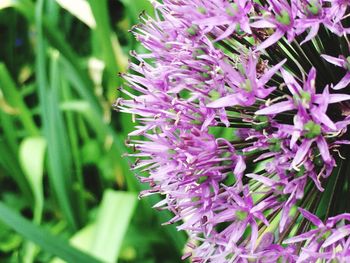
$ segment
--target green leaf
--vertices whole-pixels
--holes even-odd
[[[253,173],[258,173],[265,169],[267,163],[271,162],[272,158],[269,158],[269,159],[261,161],[258,162],[255,166],[253,170]]]
[[[90,109],[90,106],[88,102],[83,100],[74,100],[63,102],[60,105],[60,109],[64,111],[73,111],[81,113],[89,113]]]
[[[43,32],[43,0],[36,1],[35,18],[37,33],[36,64],[38,91],[40,106],[40,113],[43,125],[44,134],[45,138],[48,143],[48,162],[49,178],[54,189],[57,200],[68,223],[71,229],[75,229],[83,223],[79,219],[78,209],[74,209],[74,203],[76,202],[75,193],[72,189],[73,182],[72,175],[72,158],[63,117],[59,109],[59,104],[60,74],[58,63],[59,55],[58,51],[51,52],[50,79],[49,84],[47,69],[47,53],[46,55],[47,46]]]
[[[73,0],[75,1],[69,0],[56,0],[57,3],[63,8],[69,12],[84,23],[91,28],[95,28],[96,26],[96,22],[91,11],[91,9],[87,1],[85,0]]]
[[[95,228],[96,228],[95,224],[91,224],[83,228],[74,234],[74,235],[69,241],[70,244],[74,247],[88,254],[92,254],[90,249],[94,238]],[[64,261],[63,260],[58,258],[54,258],[50,263],[64,263]]]
[[[121,0],[121,1],[126,7],[126,9],[129,13],[129,18],[130,16],[132,18],[132,22],[136,23],[141,12],[144,11],[148,14],[152,16],[154,15],[153,7],[150,1],[140,1],[136,6],[134,0]]]
[[[42,181],[43,177],[44,162],[45,156],[46,142],[44,138],[40,137],[28,137],[21,142],[19,149],[19,162],[31,188],[34,196],[34,213],[33,222],[38,224],[41,222],[44,202],[43,183]],[[24,262],[27,263],[33,262],[35,253],[37,249],[35,245],[31,243],[27,243],[24,247]]]
[[[61,54],[71,63],[74,70],[74,74],[83,81],[83,83],[86,89],[91,88],[93,84],[84,70],[82,69],[79,58],[71,47],[67,42],[61,30],[51,23],[50,24],[50,20],[35,13],[39,13],[35,9],[34,3],[29,0],[14,1],[13,7],[27,19],[29,24],[36,22],[37,29],[40,29],[38,36],[39,40],[45,33],[45,37],[53,47],[60,51]],[[40,51],[45,52],[46,48],[40,43],[37,44],[40,46]],[[41,78],[43,78],[38,70],[36,75]],[[96,98],[93,97],[94,103],[98,103]]]
[[[103,59],[106,65],[106,70],[108,81],[107,98],[108,96],[109,101],[113,101],[117,95],[116,87],[120,84],[120,79],[116,78],[116,72],[121,72],[125,71],[125,58],[124,58],[120,48],[118,39],[115,34],[111,31],[108,11],[107,4],[107,0],[89,0],[90,5],[94,16],[96,21],[97,26],[94,31],[96,35],[96,41],[98,45],[98,51],[102,52],[99,54]],[[116,51],[114,47],[119,47]]]
[[[2,9],[10,7],[14,5],[14,4],[13,0],[2,0],[0,3],[0,9]]]
[[[41,220],[41,215],[43,203],[43,184],[42,180],[43,176],[44,160],[45,156],[46,142],[44,138],[40,137],[28,137],[22,141],[19,150],[19,159],[21,166],[28,181],[32,189],[34,196],[35,200],[34,219],[38,224]]]
[[[29,186],[25,176],[20,168],[20,166],[19,162],[17,158],[17,152],[13,152],[15,151],[9,146],[9,142],[5,139],[7,138],[0,137],[0,156],[1,154],[0,163],[0,168],[4,169],[8,175],[12,177],[23,194],[27,199],[27,200],[32,201],[33,199],[33,195],[32,197],[30,186]],[[0,116],[1,118],[1,113]]]
[[[0,202],[0,220],[5,224],[14,230],[25,238],[37,244],[44,250],[50,253],[59,257],[68,262],[77,263],[75,262],[93,263],[102,262],[80,251],[69,245],[67,241],[57,236],[53,236],[50,232],[32,223],[7,207],[3,202]]]
[[[137,198],[135,194],[118,191],[106,190],[103,197],[98,213],[96,221],[77,232],[71,239],[70,242],[73,246],[106,262],[116,262],[124,239],[125,234],[129,226],[131,217],[137,204]],[[63,261],[55,259],[52,263],[58,263]]]
[[[94,129],[98,136],[100,142],[105,142],[107,136],[113,139],[113,144],[111,150],[116,153],[115,155],[116,161],[116,165],[121,166],[125,177],[126,177],[129,190],[138,191],[138,183],[136,179],[132,176],[128,176],[130,173],[129,165],[126,158],[122,158],[121,155],[127,152],[126,146],[123,142],[123,137],[119,134],[116,133],[115,129],[110,126],[103,118],[101,107],[96,102],[96,96],[91,92],[87,89],[80,77],[76,72],[73,66],[69,61],[62,57],[60,57],[59,60],[61,67],[62,73],[67,79],[74,90],[83,100],[88,102],[90,106],[90,110],[84,112],[84,116],[90,125],[92,129]],[[129,178],[134,178],[130,180]]]
[[[23,125],[29,133],[31,135],[38,135],[39,132],[34,122],[30,112],[23,99],[23,98],[17,88],[16,85],[6,67],[3,63],[0,63],[0,90],[3,94],[9,104],[14,108],[19,111],[18,117],[21,121]]]
[[[137,202],[137,198],[135,194],[123,192],[118,192],[110,190],[106,190],[99,210],[97,219],[95,237],[91,250],[93,254],[107,262],[115,262],[118,256],[124,237]]]

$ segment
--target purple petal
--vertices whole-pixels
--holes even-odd
[[[256,96],[259,98],[263,98],[263,99],[267,97],[272,92],[276,89],[276,87],[272,87],[270,88],[258,88],[255,92]]]
[[[342,129],[347,127],[350,123],[350,119],[346,119],[348,120],[340,121],[336,122],[336,125],[337,129]]]
[[[246,165],[242,156],[238,156],[238,160],[234,170],[234,174],[241,177],[246,168]]]
[[[241,22],[240,26],[243,31],[249,34],[253,34],[252,33],[249,22],[245,21],[243,22]]]
[[[230,24],[223,34],[222,34],[214,40],[215,42],[219,41],[228,37],[234,32],[236,27],[236,23],[231,23],[233,24]]]
[[[303,130],[303,125],[304,125],[302,120],[299,114],[296,114],[294,118],[294,125],[291,139],[290,144],[290,148],[292,149],[297,141],[301,135],[301,131]]]
[[[241,207],[245,207],[246,205],[246,200],[245,200],[237,194],[232,192],[231,195],[230,195],[233,200]]]
[[[259,85],[264,86],[271,78],[283,65],[287,60],[286,58],[279,63],[268,70],[259,80]]]
[[[229,127],[230,125],[230,123],[227,117],[227,115],[225,109],[220,109],[218,114],[219,114],[220,119],[222,123],[224,123],[226,127]]]
[[[292,95],[296,95],[298,91],[299,92],[303,90],[302,89],[300,85],[298,84],[294,78],[290,73],[283,69],[281,69],[281,72],[284,80],[288,88]]]
[[[194,20],[193,23],[199,25],[207,26],[211,26],[215,25],[216,26],[225,25],[232,22],[230,20],[224,17],[220,16],[213,16],[211,17],[210,17],[202,19]]]
[[[329,101],[328,103],[330,104],[339,102],[347,100],[350,100],[350,95],[346,94],[330,94],[329,97]],[[319,96],[323,96],[321,95],[317,95],[315,102],[318,103],[317,101],[319,100],[318,97]]]
[[[334,144],[344,144],[349,145],[350,143],[350,141],[348,140],[337,140],[337,142],[336,140]]]
[[[314,103],[316,103],[323,106],[322,107],[326,106],[324,105],[322,105],[326,103],[329,104],[336,103],[348,100],[350,100],[350,95],[346,94],[329,94],[329,90],[327,85],[324,90],[322,94],[315,94],[314,101]],[[327,106],[329,105],[325,105]]]
[[[266,185],[266,186],[270,186],[270,187],[274,185],[276,185],[276,181],[264,176],[255,174],[248,174],[244,175],[246,176],[262,183]]]
[[[260,240],[260,241],[257,246],[256,250],[257,252],[262,251],[269,247],[273,243],[274,239],[274,234],[271,232],[267,232],[265,233],[264,233]]]
[[[297,243],[308,239],[313,236],[313,235],[319,231],[319,229],[315,229],[310,231],[309,231],[300,235],[293,237],[283,241],[283,244],[288,244]]]
[[[324,243],[322,244],[322,248],[324,248],[331,245],[345,237],[349,235],[350,233],[350,225],[346,225],[336,230],[332,235],[328,237]]]
[[[305,218],[311,222],[316,226],[320,228],[325,226],[324,225],[323,223],[319,218],[308,211],[304,209],[300,208],[299,209],[299,210],[304,218]]]
[[[269,115],[276,114],[290,110],[294,109],[295,108],[293,103],[290,101],[283,101],[285,102],[280,102],[267,107],[257,111],[255,114],[260,115]]]
[[[219,61],[219,65],[225,73],[227,77],[234,85],[239,86],[241,82],[245,81],[244,80],[240,73],[239,73],[228,63],[222,60],[223,61]]]
[[[269,226],[269,222],[264,216],[261,212],[256,212],[255,215],[255,217],[259,219],[261,221],[267,226]]]
[[[253,252],[253,251],[256,246],[256,242],[258,238],[258,227],[257,223],[253,220],[250,222],[251,230],[251,238],[250,242],[251,248],[251,252]]]
[[[316,186],[319,190],[319,191],[323,192],[324,190],[324,189],[321,184],[318,178],[317,179],[317,174],[314,172],[310,172],[308,176],[313,180]]]
[[[257,62],[255,58],[251,55],[250,55],[246,65],[245,68],[246,74],[247,76],[250,80],[255,82],[256,78],[256,64]]]
[[[304,140],[300,147],[299,148],[291,165],[291,168],[295,167],[302,162],[302,161],[308,152],[311,146],[311,145],[314,141],[314,139],[312,140]]]
[[[272,23],[265,20],[258,20],[260,21],[256,21],[250,24],[251,27],[258,28],[275,28],[276,26]]]
[[[216,114],[214,110],[209,110],[212,112],[207,112],[207,115],[205,120],[202,125],[202,129],[201,127],[202,130],[206,129],[209,125],[211,125],[214,120],[216,116]]]
[[[340,81],[337,85],[333,87],[334,90],[338,90],[343,88],[349,85],[350,81],[350,73],[347,73]]]
[[[274,152],[265,152],[267,153],[263,153],[255,159],[252,161],[255,163],[260,161],[263,160],[267,159],[276,155],[276,153]]]
[[[345,67],[345,63],[344,59],[342,59],[334,57],[327,55],[322,54],[321,57],[323,58],[330,63],[340,67]]]
[[[307,90],[312,94],[316,93],[315,92],[315,88],[316,74],[316,69],[313,67],[312,67],[308,75],[307,84]]]
[[[324,89],[324,90],[321,96],[322,96],[322,98],[319,103],[319,107],[318,108],[320,112],[326,112],[328,107],[329,101],[329,89],[328,84]]]
[[[285,228],[285,227],[287,223],[290,219],[289,213],[290,213],[291,208],[295,203],[295,188],[290,196],[285,204],[284,204],[282,213],[280,221],[279,228],[280,233],[282,233]]]
[[[277,42],[283,37],[284,33],[284,32],[278,29],[268,38],[268,39],[263,42],[256,48],[255,52],[260,51],[269,47]]]
[[[239,221],[232,230],[232,234],[228,242],[231,243],[236,243],[242,236],[247,226],[246,222],[244,221]]]
[[[237,96],[236,94],[232,94],[218,99],[208,104],[207,105],[208,108],[221,108],[226,107],[239,105],[240,103],[237,98]]]
[[[328,218],[327,222],[327,226],[328,224],[333,225],[339,221],[341,220],[345,220],[350,221],[350,213],[343,213],[345,214],[341,214],[333,217]]]
[[[297,130],[295,131],[293,131],[292,136],[290,142],[290,148],[293,148],[299,138],[301,134],[301,132]]]
[[[320,115],[319,116],[322,123],[331,129],[335,131],[336,130],[337,130],[336,126],[332,120],[324,113],[320,113]]]
[[[311,111],[312,115],[314,118],[316,120],[322,123],[329,128],[334,131],[337,130],[336,126],[332,120],[324,113],[317,109],[315,109]]]
[[[314,23],[310,28],[310,30],[307,36],[301,43],[301,45],[302,45],[307,42],[314,38],[317,34],[319,29],[319,23]]]

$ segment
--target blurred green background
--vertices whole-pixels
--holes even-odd
[[[145,0],[0,0],[0,218],[0,262],[72,262],[76,263],[103,262],[179,262],[186,238],[182,232],[177,232],[174,226],[159,226],[172,217],[169,213],[152,211],[151,206],[161,199],[158,195],[141,200],[137,199],[138,192],[147,186],[141,185],[129,169],[130,160],[121,156],[128,151],[124,145],[125,136],[134,128],[130,116],[112,111],[112,104],[119,95],[117,88],[123,84],[117,73],[126,71],[130,50],[143,51],[128,30],[138,22],[138,16],[143,10],[152,15],[152,6]]]

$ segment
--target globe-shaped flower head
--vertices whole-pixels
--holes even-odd
[[[155,207],[169,210],[175,215],[168,223],[180,222],[178,229],[188,232],[191,251],[183,256],[194,262],[332,262],[347,262],[350,257],[350,142],[347,128],[350,123],[350,43],[347,36],[350,31],[350,1],[340,0],[152,0],[155,10],[155,19],[143,14],[141,24],[131,30],[148,52],[141,54],[132,53],[137,63],[131,63],[129,73],[123,76],[127,83],[124,92],[128,98],[117,100],[118,110],[134,115],[137,124],[127,143],[136,151],[130,155],[138,158],[133,168],[143,175],[140,181],[149,183],[150,189],[142,192],[141,196],[158,193],[165,198]]]

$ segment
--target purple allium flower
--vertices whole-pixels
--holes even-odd
[[[350,221],[350,213],[344,213],[327,219],[326,223],[324,223],[318,218],[316,216],[305,210],[300,208],[300,211],[304,218],[310,221],[316,228],[304,233],[284,241],[285,244],[298,243],[303,242],[305,243],[301,250],[298,262],[313,262],[321,259],[329,261],[336,260],[343,262],[349,261],[350,253],[350,225],[346,225],[346,221]]]
[[[166,0],[154,1],[155,19],[145,15],[141,16],[142,23],[131,30],[147,51],[141,55],[131,51],[134,58],[128,73],[123,75],[128,87],[123,89],[126,98],[118,98],[116,103],[119,110],[133,115],[136,126],[126,143],[135,150],[130,156],[137,158],[132,168],[138,172],[141,182],[150,184],[150,189],[141,192],[140,197],[158,193],[164,197],[154,208],[170,210],[175,216],[166,224],[177,224],[177,228],[188,233],[190,252],[183,256],[194,262],[311,262],[332,261],[347,262],[350,256],[350,207],[347,201],[350,196],[350,146],[348,126],[350,122],[350,43],[348,39],[350,20],[350,1],[342,0]]]
[[[262,15],[258,15],[255,20],[251,25],[252,27],[257,28],[265,28],[274,29],[274,33],[269,37],[262,43],[257,47],[256,51],[259,51],[265,49],[279,41],[286,33],[287,35],[288,41],[292,41],[295,36],[294,24],[297,10],[295,5],[295,1],[292,1],[291,6],[287,0],[269,0],[266,6],[262,5],[258,6],[258,12],[262,12]]]

